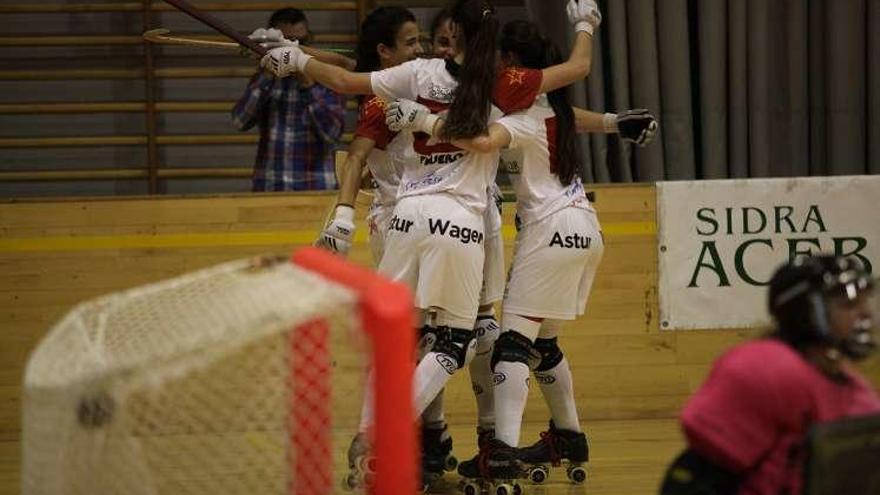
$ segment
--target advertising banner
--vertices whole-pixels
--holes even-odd
[[[738,328],[761,326],[769,323],[766,305],[766,287],[772,274],[781,263],[801,255],[819,253],[856,256],[871,269],[880,262],[880,216],[875,208],[880,204],[880,176],[851,176],[781,179],[710,180],[702,181],[662,182],[657,184],[659,255],[659,289],[661,329]]]

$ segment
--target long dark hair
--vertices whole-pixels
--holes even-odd
[[[437,33],[437,32],[444,23],[452,18],[452,11],[448,8],[443,8],[435,14],[435,16],[432,21],[430,33],[431,40],[433,41]]]
[[[465,59],[459,74],[459,83],[447,116],[442,137],[446,139],[463,138],[471,138],[485,133],[490,112],[492,92],[494,86],[496,73],[496,41],[499,28],[499,22],[495,15],[495,9],[489,0],[457,0],[451,8],[453,22],[459,28],[459,43],[465,42]]]
[[[515,55],[521,65],[528,68],[543,69],[563,62],[560,52],[553,43],[541,35],[536,25],[528,21],[518,20],[507,23],[502,30],[500,46],[503,55]],[[556,116],[556,125],[555,162],[551,161],[551,170],[564,186],[570,184],[580,169],[579,156],[577,151],[574,114],[568,96],[567,88],[563,87],[546,94]]]
[[[302,22],[308,22],[306,17],[303,11],[296,8],[291,7],[287,8],[283,8],[275,11],[270,17],[268,24],[270,28],[276,28],[281,24],[287,23],[292,25],[301,23]]]
[[[355,68],[355,72],[369,72],[379,70],[381,65],[378,50],[378,45],[383,44],[391,48],[395,47],[397,36],[402,26],[407,22],[416,22],[415,16],[408,9],[394,6],[384,6],[375,9],[365,18],[361,25],[360,35],[356,49],[357,64]]]

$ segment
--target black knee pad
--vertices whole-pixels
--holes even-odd
[[[417,360],[420,361],[424,356],[424,355],[433,350],[438,338],[437,334],[438,330],[437,328],[426,325],[419,329],[420,336],[417,345]]]
[[[494,372],[496,364],[502,361],[509,362],[519,362],[528,365],[533,358],[534,352],[532,344],[528,338],[517,332],[509,330],[500,335],[495,343],[491,361],[491,367]]]
[[[460,329],[443,326],[434,328],[436,340],[431,351],[445,354],[452,357],[456,360],[458,369],[460,369],[468,364],[473,357],[475,350],[474,332],[471,330]]]
[[[557,338],[555,337],[550,339],[545,339],[537,338],[534,346],[535,350],[540,354],[540,362],[534,370],[534,371],[539,372],[548,371],[558,365],[562,360],[564,356],[560,348],[558,347]]]

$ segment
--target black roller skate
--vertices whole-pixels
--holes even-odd
[[[443,424],[441,428],[422,427],[422,447],[423,451],[422,466],[422,472],[423,484],[426,490],[434,483],[443,477],[445,472],[455,470],[458,465],[458,460],[452,453],[453,443],[447,425]]]
[[[534,484],[543,484],[550,475],[550,466],[556,467],[561,465],[563,460],[567,461],[566,472],[568,479],[577,485],[586,482],[587,472],[583,465],[589,461],[589,445],[586,435],[582,432],[576,432],[568,430],[557,429],[551,420],[549,430],[540,434],[541,439],[531,446],[519,450],[522,462],[528,466],[528,477]]]
[[[460,476],[474,478],[479,477],[478,461],[481,453],[483,453],[488,447],[491,439],[494,438],[494,429],[485,429],[477,426],[477,440],[478,452],[472,459],[461,462],[458,467],[458,472]]]
[[[352,440],[347,453],[349,470],[343,479],[342,486],[346,491],[352,491],[358,489],[364,488],[372,483],[375,473],[375,459],[371,454],[371,447],[365,433],[358,433]]]
[[[511,447],[502,441],[490,438],[485,446],[475,458],[460,465],[458,471],[463,478],[460,487],[465,495],[523,495],[523,490],[518,479],[524,477],[526,473],[524,464],[520,461],[518,449]]]

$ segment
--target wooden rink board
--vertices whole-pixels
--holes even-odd
[[[102,294],[160,280],[231,259],[263,254],[287,255],[293,248],[313,242],[335,197],[326,193],[302,193],[180,197],[0,202],[0,495],[19,493],[21,379],[27,356],[54,322],[77,303]],[[655,191],[653,185],[593,186],[607,245],[585,316],[567,325],[559,342],[572,365],[579,411],[593,442],[592,478],[585,487],[569,487],[556,472],[550,486],[530,488],[527,493],[559,493],[626,494],[655,492],[662,470],[682,444],[674,418],[689,395],[700,385],[712,361],[724,350],[757,333],[751,330],[660,331],[658,327]],[[473,452],[475,407],[466,372],[455,376],[446,391],[446,414],[455,435],[457,456],[465,459]],[[533,385],[526,411],[523,442],[530,442],[546,424],[547,411],[537,387]],[[363,207],[358,209],[357,241],[350,259],[362,264],[371,265]],[[509,264],[513,242],[513,203],[504,203],[505,258]],[[880,384],[880,366],[875,358],[862,367],[875,384]]]

